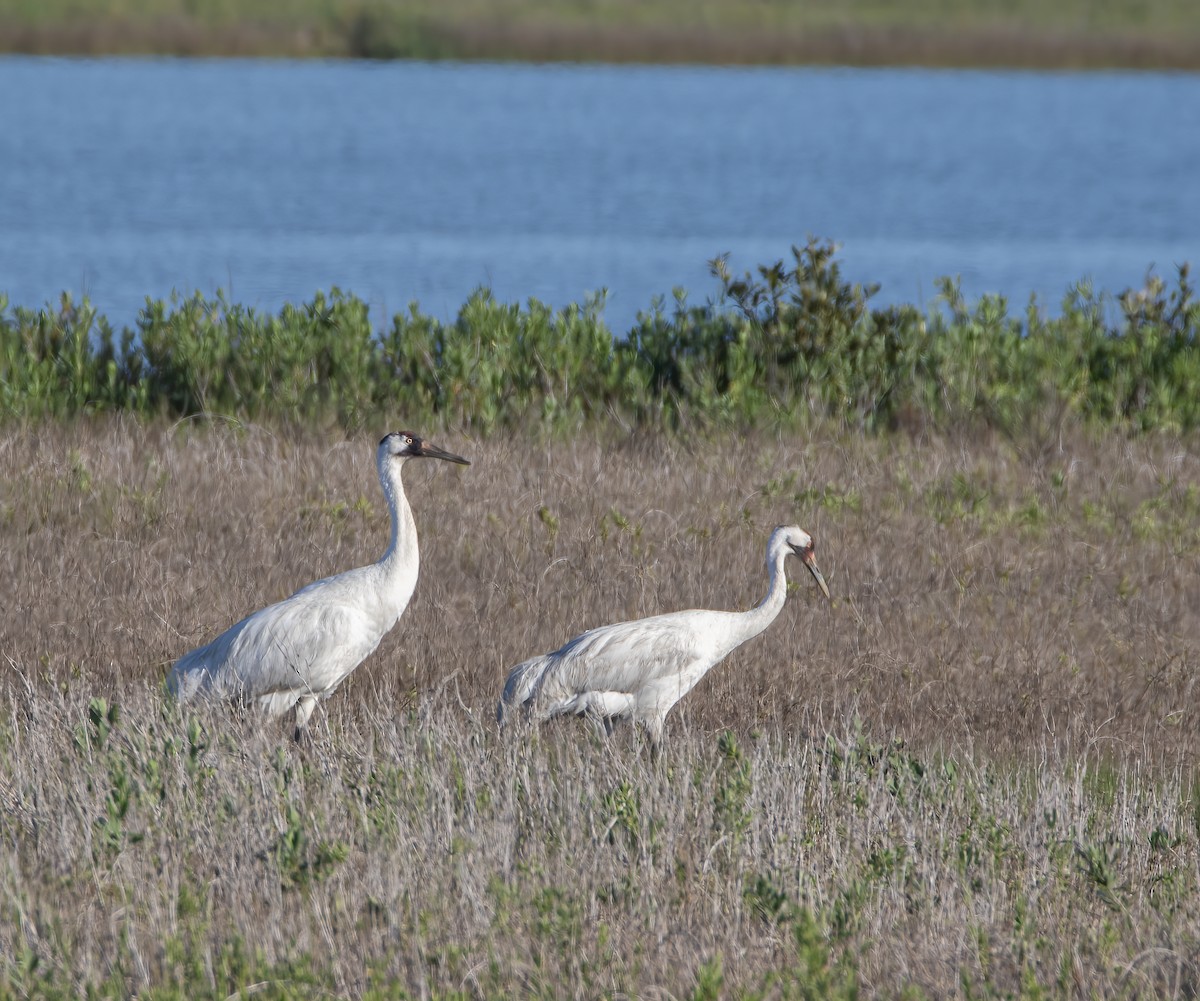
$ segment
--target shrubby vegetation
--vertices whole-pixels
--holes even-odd
[[[793,250],[794,257],[737,277],[722,258],[711,263],[724,291],[720,301],[696,307],[679,294],[672,307],[657,301],[625,336],[613,336],[596,301],[556,311],[532,299],[526,306],[499,303],[484,289],[472,295],[451,324],[409,308],[382,331],[373,329],[365,302],[336,289],[274,314],[258,313],[216,295],[147,302],[134,328],[118,331],[86,301],[37,310],[0,305],[0,414],[10,418],[71,417],[96,411],[175,416],[204,412],[296,424],[336,422],[350,430],[380,413],[404,412],[412,421],[460,423],[478,432],[538,424],[565,431],[603,418],[646,429],[775,423],[793,427],[832,417],[855,429],[876,430],[911,423],[944,426],[979,423],[1004,430],[1051,426],[1066,415],[1137,430],[1190,430],[1200,425],[1200,308],[1185,264],[1171,287],[1158,276],[1112,300],[1082,285],[1071,290],[1055,317],[1031,303],[1020,313],[996,295],[969,304],[948,278],[933,309],[872,306],[873,288],[845,281],[830,244],[812,241]]]

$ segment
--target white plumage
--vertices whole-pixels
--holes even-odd
[[[661,745],[665,719],[671,708],[717,663],[737,647],[764,630],[777,616],[785,603],[787,584],[783,563],[793,552],[808,567],[827,599],[830,593],[814,557],[813,539],[796,525],[776,528],[767,543],[768,593],[760,604],[747,612],[688,610],[594,628],[574,638],[554,652],[527,660],[510,670],[496,714],[502,725],[508,707],[523,707],[535,721],[567,713],[601,718],[607,727],[613,718],[628,718],[645,725],[654,749]]]
[[[327,697],[371,653],[403,613],[414,591],[420,567],[416,526],[402,486],[402,467],[409,458],[432,457],[467,465],[468,460],[431,445],[410,432],[392,432],[380,440],[376,458],[379,477],[390,514],[391,532],[389,547],[378,562],[313,582],[284,600],[253,613],[204,646],[187,653],[175,663],[167,680],[168,688],[182,702],[200,695],[235,699],[256,705],[269,715],[282,715],[295,706],[296,739],[307,734],[307,722],[318,700]]]

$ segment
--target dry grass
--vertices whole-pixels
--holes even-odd
[[[550,443],[429,435],[474,465],[412,464],[405,477],[421,533],[423,572],[412,606],[378,651],[314,717],[315,747],[300,754],[284,728],[213,707],[181,712],[160,697],[168,663],[246,613],[314,578],[376,558],[386,540],[386,515],[372,467],[374,439],[298,441],[257,428],[218,430],[114,423],[7,430],[0,434],[0,700],[0,956],[0,997],[61,983],[167,996],[225,996],[261,978],[277,996],[598,996],[791,996],[780,985],[824,976],[827,996],[854,977],[863,996],[1136,993],[1195,996],[1200,922],[1195,692],[1200,643],[1200,464],[1193,441],[1072,436],[1034,456],[999,440],[862,439],[831,431],[803,437]],[[750,607],[766,590],[763,547],[771,526],[795,521],[812,531],[835,602],[824,604],[804,574],[776,624],[710,674],[670,717],[662,769],[626,728],[606,742],[572,720],[509,741],[496,735],[491,713],[507,667],[594,624],[684,607]]]

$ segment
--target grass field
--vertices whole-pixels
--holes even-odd
[[[45,0],[8,0],[0,6],[0,51],[102,54],[255,55],[742,63],[1082,67],[1117,66],[1157,69],[1200,67],[1200,18],[1190,0],[1067,0],[1053,5],[1026,0],[988,0],[974,4],[944,0],[843,0],[839,3],[712,0],[699,4],[671,0],[590,2],[550,0],[404,0],[300,0],[284,5],[257,0],[239,4],[185,0]]]
[[[0,438],[0,879],[0,997],[593,998],[1007,998],[1194,997],[1200,985],[1200,789],[1195,686],[1200,659],[1200,465],[1194,437],[1087,433],[1069,422],[1051,445],[989,434],[862,436],[819,424],[806,434],[669,438],[598,429],[575,442],[419,428],[473,465],[412,464],[406,479],[422,539],[423,573],[409,611],[373,657],[315,714],[312,748],[297,749],[285,728],[221,707],[175,708],[160,691],[170,661],[251,610],[317,577],[378,557],[388,519],[371,463],[378,430],[349,437],[275,433],[262,426],[101,420],[5,427]],[[763,550],[770,527],[788,521],[810,529],[835,600],[826,604],[796,562],[793,593],[775,625],[712,672],[671,715],[660,766],[629,727],[604,740],[575,720],[498,735],[493,709],[507,667],[597,623],[682,607],[749,608],[766,590]]]

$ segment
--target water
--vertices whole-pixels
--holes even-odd
[[[606,316],[615,330],[626,330],[653,299],[681,286],[700,304],[716,292],[705,262],[727,251],[736,272],[784,257],[810,234],[838,241],[845,274],[883,285],[877,301],[930,304],[938,275],[959,275],[968,297],[999,291],[1020,305],[1034,292],[1052,312],[1070,285],[1084,278],[1113,293],[1141,283],[1149,267],[1171,280],[1176,262],[1200,259],[1200,76],[1158,74],[1061,74],[899,70],[669,68],[327,62],[0,58],[0,287],[15,305],[41,306],[64,291],[86,295],[117,325],[131,324],[146,296],[225,289],[235,301],[271,312],[336,285],[369,301],[376,324],[416,300],[424,312],[451,319],[473,288],[487,284],[502,301],[542,300],[558,307],[607,288]]]

